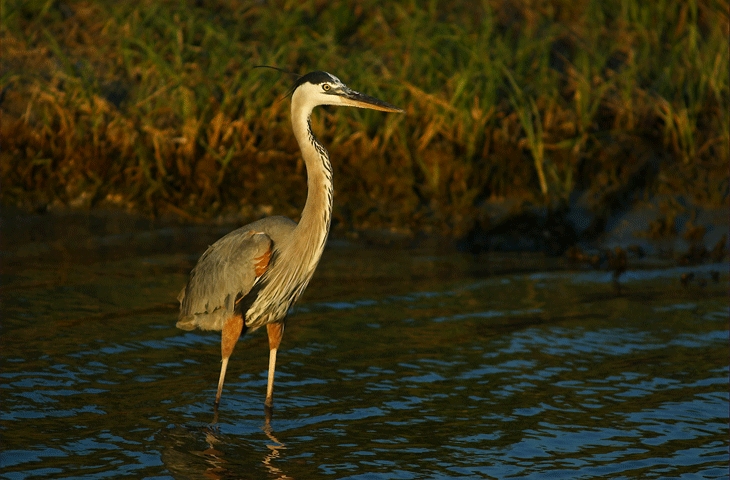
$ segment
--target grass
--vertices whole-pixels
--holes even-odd
[[[334,160],[336,196],[334,224],[345,229],[392,228],[460,235],[485,219],[485,206],[509,197],[527,205],[563,205],[571,196],[587,193],[596,212],[605,212],[629,198],[679,192],[711,206],[727,203],[729,146],[728,7],[727,0],[652,1],[631,0],[390,2],[356,1],[103,1],[1,0],[0,121],[0,201],[32,208],[115,206],[148,214],[203,219],[219,216],[246,221],[271,212],[297,217],[305,199],[304,171],[289,125],[286,75],[252,66],[266,63],[301,73],[317,69],[330,71],[354,88],[407,109],[406,116],[348,109],[319,109],[312,125]]]

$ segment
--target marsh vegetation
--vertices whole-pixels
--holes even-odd
[[[334,158],[336,198],[333,226],[344,230],[378,228],[460,235],[489,221],[485,206],[508,199],[519,209],[532,205],[557,207],[578,196],[599,216],[635,198],[682,192],[701,204],[722,205],[728,195],[728,4],[726,0],[654,1],[625,0],[432,2],[318,1],[70,1],[6,0],[2,2],[0,77],[2,202],[39,210],[57,206],[77,208],[111,206],[151,215],[248,220],[273,212],[297,217],[306,196],[303,166],[290,129],[286,94],[291,78],[253,65],[272,64],[299,73],[320,69],[330,71],[352,87],[405,108],[407,115],[384,117],[374,112],[322,109],[313,116],[313,127]]]

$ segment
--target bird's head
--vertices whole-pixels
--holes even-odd
[[[300,77],[295,84],[292,91],[292,102],[301,105],[310,111],[316,106],[323,105],[350,106],[390,112],[403,112],[403,110],[376,98],[357,92],[349,88],[335,76],[323,71],[315,71]]]

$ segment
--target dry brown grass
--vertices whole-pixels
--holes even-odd
[[[320,109],[313,121],[316,133],[329,148],[336,172],[336,224],[346,228],[393,228],[461,234],[481,219],[480,206],[491,199],[516,198],[528,203],[562,203],[574,192],[589,191],[596,210],[607,209],[626,196],[682,192],[710,205],[728,201],[728,6],[725,0],[707,0],[685,3],[529,1],[442,2],[429,9],[412,2],[382,6],[377,2],[205,2],[43,2],[15,0],[3,2],[0,115],[2,201],[33,208],[114,206],[156,215],[169,213],[195,219],[221,215],[250,219],[272,211],[296,217],[306,196],[303,167],[289,125],[285,81],[271,71],[251,70],[254,64],[274,64],[300,71],[327,69],[354,87],[406,108],[406,116]]]

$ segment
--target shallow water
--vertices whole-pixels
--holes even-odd
[[[127,219],[88,217],[15,217],[3,221],[2,277],[1,478],[546,478],[728,478],[728,312],[726,264],[673,269],[659,263],[626,272],[618,293],[609,273],[569,269],[560,260],[529,254],[475,256],[450,252],[366,247],[332,241],[312,283],[289,319],[278,361],[273,418],[267,426],[263,408],[268,350],[265,332],[255,332],[240,341],[230,363],[217,424],[213,424],[212,405],[219,367],[219,338],[214,334],[176,330],[176,296],[199,253],[225,230],[211,227],[163,228]],[[678,277],[689,270],[708,285],[681,287]],[[719,284],[709,278],[712,270],[721,272]]]

